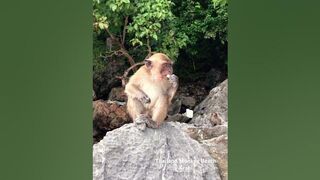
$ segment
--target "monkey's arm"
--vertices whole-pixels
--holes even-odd
[[[125,89],[125,93],[129,96],[127,97],[132,98],[138,99],[140,102],[144,103],[148,103],[150,102],[150,98],[142,91],[137,87],[139,86],[135,84],[129,81],[130,82],[126,85]]]
[[[171,87],[169,88],[168,93],[169,103],[171,103],[171,101],[173,98],[178,88],[179,80],[177,76],[173,74],[169,76],[168,79],[171,84]]]
[[[177,87],[171,87],[168,92],[169,103],[171,103],[172,100],[177,90]]]

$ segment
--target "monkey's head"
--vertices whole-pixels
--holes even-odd
[[[173,63],[169,58],[168,56],[162,53],[155,53],[157,54],[153,54],[152,56],[145,60],[145,65],[149,71],[152,77],[152,79],[157,80],[161,80],[166,79],[167,75],[169,75],[173,74]]]

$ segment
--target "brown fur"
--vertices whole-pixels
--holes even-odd
[[[142,66],[130,79],[128,83],[125,88],[125,92],[128,96],[127,108],[129,113],[133,120],[134,120],[143,114],[149,117],[159,126],[165,119],[167,115],[168,108],[175,93],[177,89],[177,82],[171,83],[166,76],[168,74],[172,74],[172,61],[164,54],[160,53],[156,53],[147,59],[152,62],[152,66],[148,68],[146,65]],[[164,66],[165,63],[170,63],[170,68]],[[149,98],[150,102],[147,102]]]

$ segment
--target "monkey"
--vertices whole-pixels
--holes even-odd
[[[115,37],[114,38],[110,37],[109,37],[107,38],[106,39],[106,49],[110,49],[108,50],[111,51],[116,48],[117,48],[118,43],[116,42],[119,42],[119,39]]]
[[[168,109],[175,94],[177,90],[178,86],[178,77],[173,74],[173,63],[168,56],[162,53],[155,53],[150,57],[144,60],[144,65],[139,68],[130,78],[128,82],[125,87],[125,92],[128,96],[127,107],[128,112],[133,121],[141,131],[147,127],[152,128],[159,128],[165,119],[167,115]]]
[[[108,47],[110,52],[112,49],[113,43],[112,38],[108,37],[107,39],[106,37],[106,47],[108,50]]]

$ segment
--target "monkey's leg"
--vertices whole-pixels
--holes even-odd
[[[134,122],[136,118],[141,114],[145,113],[145,111],[146,111],[144,106],[143,103],[141,103],[138,99],[132,98],[128,98],[127,105],[127,109],[129,114],[133,120]]]
[[[162,97],[159,97],[156,103],[154,109],[153,107],[152,120],[156,122],[157,126],[159,127],[165,119],[167,115],[168,107],[169,106],[168,97],[164,96],[160,96]]]
[[[177,90],[177,87],[171,87],[168,91],[168,101],[171,105],[171,102]]]
[[[132,98],[128,98],[127,107],[128,112],[132,118],[135,125],[138,129],[144,131],[146,127],[150,118],[146,115],[146,110],[143,103],[138,100],[139,99]]]

